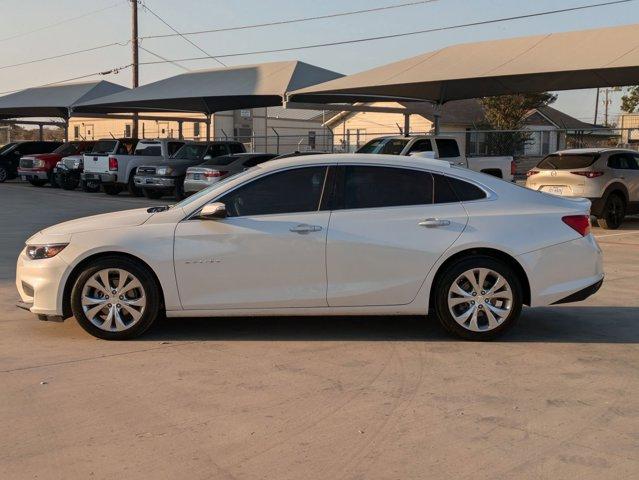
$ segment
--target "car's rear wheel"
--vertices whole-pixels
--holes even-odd
[[[146,331],[158,317],[160,310],[160,293],[152,274],[143,266],[133,260],[115,257],[105,257],[91,264],[78,276],[72,291],[71,305],[74,316],[82,328],[95,337],[110,340],[119,340],[137,337]]]
[[[56,180],[62,189],[67,190],[75,190],[79,185],[80,181],[77,175],[62,173],[58,173],[56,176]]]
[[[437,317],[446,329],[457,336],[469,340],[490,340],[500,335],[513,326],[520,314],[522,306],[522,295],[521,282],[511,268],[505,263],[490,257],[479,256],[463,259],[449,266],[443,273],[435,287],[435,305]]]
[[[616,229],[620,227],[625,216],[626,205],[625,199],[615,193],[610,195],[606,201],[601,217],[597,218],[598,225],[604,229]]]
[[[29,180],[28,180],[30,184],[37,187],[41,187],[45,185],[48,181],[47,180],[35,179],[31,179]]]
[[[7,170],[3,167],[0,167],[0,183],[1,183],[5,182],[8,178],[8,174]]]
[[[128,183],[127,188],[129,194],[135,197],[141,197],[144,195],[143,190],[135,185],[134,177],[136,172],[135,168],[130,174]]]
[[[156,200],[161,198],[164,194],[164,192],[160,190],[150,189],[143,189],[144,196],[147,198]]]

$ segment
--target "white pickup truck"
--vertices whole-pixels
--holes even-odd
[[[141,165],[169,159],[186,141],[171,139],[138,140],[126,139],[104,139],[98,141],[94,149],[96,153],[84,154],[84,171],[82,175],[83,183],[98,180],[106,194],[115,195],[126,189],[133,195],[143,196],[143,191],[135,186],[134,179],[137,168]]]
[[[402,136],[388,136],[376,138],[368,142],[356,151],[356,153],[401,155],[406,156],[416,156],[446,161],[453,164],[498,177],[510,182],[514,181],[515,165],[512,156],[467,157],[461,153],[456,139],[451,137],[428,135],[406,137]]]

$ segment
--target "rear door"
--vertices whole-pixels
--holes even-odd
[[[447,248],[457,239],[467,224],[467,213],[451,192],[443,197],[435,192],[442,178],[425,171],[378,165],[343,165],[337,171],[334,211],[331,215],[327,243],[328,305],[335,306],[398,305],[410,303],[416,296],[428,272]],[[448,199],[441,203],[435,203],[439,197]],[[441,188],[450,188],[445,182]]]

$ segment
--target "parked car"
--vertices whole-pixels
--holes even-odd
[[[84,153],[68,156],[61,159],[56,165],[53,172],[57,184],[62,188],[66,190],[75,190],[81,183],[81,179],[83,171],[84,159]],[[81,184],[84,191],[91,192],[97,192],[100,188],[100,183],[96,180],[89,180]],[[94,148],[97,142],[93,142],[93,147],[89,153],[94,152]]]
[[[82,154],[92,149],[95,142],[87,141],[71,141],[64,143],[50,153],[43,153],[24,156],[20,158],[18,173],[23,180],[27,181],[35,186],[43,186],[49,182],[54,186],[58,186],[54,170],[59,161],[65,156]]]
[[[88,186],[98,184],[98,190],[104,178],[107,193],[117,194],[121,191],[120,187],[115,185],[114,179],[115,179],[118,165],[115,159],[113,162],[108,159],[117,155],[127,155],[132,154],[139,140],[130,138],[110,139],[101,139],[97,141],[91,152],[83,155],[83,170],[81,174],[81,179],[82,189],[86,191],[91,191],[95,189]],[[113,170],[109,169],[114,166]]]
[[[187,169],[220,156],[246,152],[243,143],[232,141],[214,141],[209,143],[204,142],[187,144],[178,150],[172,158],[164,161],[142,164],[138,169],[134,180],[137,187],[142,190],[147,198],[158,199],[166,195],[170,195],[180,200],[185,196],[184,185]]]
[[[356,153],[371,153],[421,157],[444,160],[456,165],[501,178],[507,181],[513,181],[516,167],[514,160],[511,156],[474,156],[470,157],[462,154],[456,139],[451,137],[426,135],[408,137],[402,136],[389,136],[373,139],[358,149]]]
[[[47,153],[51,152],[60,146],[63,142],[51,141],[20,141],[7,144],[0,149],[0,183],[12,178],[16,178],[18,174],[18,169],[20,158],[25,155]]]
[[[276,154],[260,153],[241,153],[237,154],[217,156],[196,166],[187,168],[184,184],[184,190],[185,194],[190,194],[208,187],[224,179],[237,173],[265,162],[271,160],[277,156]]]
[[[134,177],[139,166],[153,161],[166,160],[185,144],[185,141],[169,139],[141,140],[137,141],[129,139],[123,140],[100,140],[105,144],[101,153],[85,155],[84,160],[84,171],[83,176],[84,180],[98,180],[105,192],[110,195],[116,195],[124,190],[128,190],[130,194],[141,197],[142,191],[135,186]]]
[[[135,209],[74,220],[45,229],[28,239],[17,263],[16,283],[23,306],[42,319],[62,320],[73,315],[85,330],[99,338],[124,339],[143,334],[161,314],[169,317],[283,315],[425,315],[431,310],[447,330],[465,339],[484,340],[501,334],[514,324],[524,304],[534,307],[582,300],[597,291],[603,281],[602,254],[590,230],[588,200],[567,199],[534,191],[437,160],[381,155],[314,155],[266,162],[239,173],[172,206]]]
[[[560,151],[547,156],[534,168],[527,173],[526,186],[534,190],[567,197],[585,197],[592,201],[591,213],[597,218],[598,225],[606,229],[617,229],[621,224],[626,214],[639,213],[639,153],[633,150],[592,148]]]

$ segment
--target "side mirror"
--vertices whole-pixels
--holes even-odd
[[[214,220],[226,218],[227,214],[226,207],[224,203],[218,202],[214,202],[205,205],[200,212],[199,218],[207,220]]]
[[[210,155],[205,155],[203,158],[204,161],[212,160],[213,157]]]

